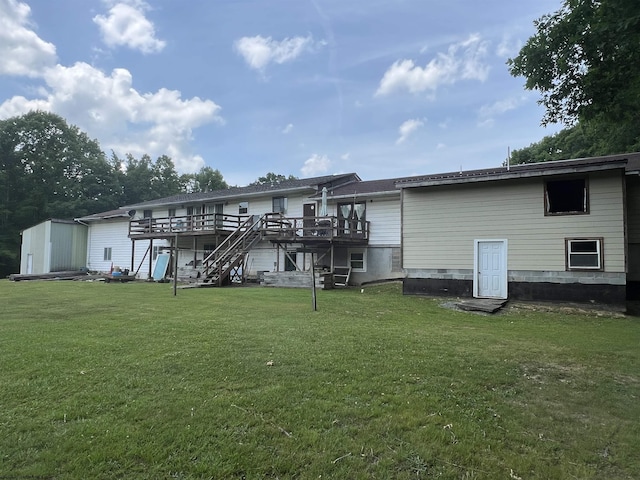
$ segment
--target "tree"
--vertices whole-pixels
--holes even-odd
[[[72,218],[111,207],[117,195],[112,169],[97,141],[90,138],[73,125],[68,125],[62,117],[48,112],[35,111],[0,122],[0,276],[17,271],[20,248],[20,231],[47,218]]]
[[[540,102],[547,109],[542,124],[555,123],[574,124],[578,121],[630,122],[637,121],[640,108],[640,17],[640,3],[636,0],[565,0],[562,8],[553,14],[543,16],[535,22],[537,33],[529,39],[517,57],[508,61],[512,75],[526,77],[526,89],[541,91],[542,96]]]
[[[527,147],[513,151],[511,157],[511,164],[529,163],[553,160],[558,160],[574,158],[581,158],[640,150],[640,138],[618,136],[621,132],[630,131],[625,124],[615,132],[615,125],[607,123],[601,123],[593,120],[589,122],[580,122],[574,126],[564,129],[553,135],[545,137],[541,140]]]
[[[139,159],[128,153],[124,162],[114,153],[112,153],[112,160],[120,186],[120,198],[119,205],[129,205],[177,194],[182,191],[181,177],[178,176],[171,158],[165,155],[158,157],[155,162],[146,154]]]
[[[539,91],[543,98],[538,102],[547,108],[541,124],[564,123],[568,128],[551,137],[546,137],[539,142],[514,153],[513,162],[605,155],[640,150],[640,47],[640,3],[636,0],[565,0],[561,9],[553,14],[545,15],[535,22],[537,33],[530,38],[515,58],[508,61],[511,75],[526,77],[526,89]]]
[[[297,180],[298,178],[292,175],[287,176],[280,174],[276,174],[272,172],[268,172],[265,176],[259,178],[255,181],[249,184],[252,185],[260,185],[274,183],[278,183],[283,181],[292,180]]]
[[[200,171],[194,174],[183,174],[180,178],[180,182],[182,186],[182,190],[186,192],[207,192],[229,188],[221,173],[218,169],[213,169],[208,166],[200,168]]]

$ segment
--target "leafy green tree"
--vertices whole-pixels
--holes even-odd
[[[640,150],[640,3],[636,0],[565,0],[561,9],[554,13],[542,17],[535,22],[537,33],[530,38],[516,57],[508,61],[511,75],[526,77],[525,88],[541,92],[540,102],[546,109],[542,124],[563,123],[569,127],[553,137],[546,137],[541,142],[514,153],[514,163],[521,157],[545,159],[558,157],[567,158],[628,152]]]
[[[636,0],[565,0],[561,9],[555,13],[543,16],[535,22],[537,33],[529,39],[516,57],[508,61],[512,75],[526,77],[526,89],[539,91],[542,95],[540,102],[546,109],[543,124],[561,122],[571,126],[575,121],[595,119],[625,121],[637,119],[640,107],[640,3]]]
[[[173,162],[170,157],[163,155],[157,158],[155,163],[147,153],[138,159],[128,153],[124,161],[113,152],[111,162],[114,168],[120,187],[120,197],[119,206],[133,204],[177,194],[182,191],[181,177],[177,173]]]
[[[0,122],[0,276],[17,271],[20,248],[20,231],[45,219],[53,217],[72,218],[111,207],[117,196],[112,168],[101,150],[97,141],[91,139],[76,127],[68,124],[62,117],[48,112],[35,111]]]
[[[616,126],[612,123],[594,121],[580,122],[574,126],[566,128],[553,135],[545,137],[529,146],[512,152],[511,159],[511,164],[528,163],[575,158],[581,158],[636,151],[640,151],[640,136],[624,135],[630,131],[629,125]]]
[[[184,174],[180,177],[180,181],[183,191],[188,192],[207,192],[229,188],[221,173],[218,169],[214,169],[208,166],[204,166],[197,173],[191,174]]]
[[[298,178],[292,175],[286,176],[281,174],[277,174],[272,172],[268,172],[265,176],[260,177],[255,181],[249,184],[252,185],[261,185],[265,184],[276,183],[289,180],[297,180]]]

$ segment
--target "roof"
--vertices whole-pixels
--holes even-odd
[[[207,192],[184,193],[149,201],[129,205],[124,208],[139,208],[156,206],[220,200],[225,200],[270,194],[309,190],[316,191],[321,190],[324,185],[329,188],[341,185],[347,182],[360,182],[360,177],[355,173],[349,173],[345,174],[332,175],[308,178],[304,179],[284,180],[279,182],[256,185],[251,185],[243,187],[235,187]]]
[[[345,198],[359,196],[376,195],[399,195],[399,191],[396,187],[396,182],[406,179],[402,178],[381,179],[377,180],[352,182],[329,189],[328,190],[328,198]],[[321,198],[321,192],[318,192],[313,198]]]
[[[396,188],[406,188],[481,182],[537,177],[618,169],[624,169],[629,173],[632,166],[640,171],[640,153],[625,154],[577,159],[543,162],[499,167],[488,169],[453,172],[408,178],[399,180],[396,184]]]
[[[132,215],[131,213],[132,209],[117,209],[108,211],[85,216],[75,219],[78,221],[85,221],[83,222],[92,221],[109,219],[118,218],[125,218],[129,219]]]

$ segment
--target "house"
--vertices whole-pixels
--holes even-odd
[[[169,270],[176,264],[178,278],[189,278],[202,284],[218,285],[250,279],[270,281],[287,277],[289,284],[303,285],[309,270],[327,272],[336,284],[358,284],[387,279],[402,279],[405,294],[419,294],[621,303],[640,294],[640,153],[400,178],[363,181],[354,173],[326,176],[172,196],[77,219],[89,227],[86,265],[93,270],[106,271],[115,264],[142,278],[151,277],[156,257],[163,252],[172,255]]]
[[[131,264],[136,265],[137,271],[132,267],[131,271],[138,274],[142,278],[152,277],[150,271],[140,270],[148,264],[142,261],[149,258],[148,245],[134,245],[129,238],[129,221],[135,217],[135,210],[125,209],[107,211],[74,219],[76,222],[88,227],[87,236],[86,265],[89,270],[106,273],[111,271],[115,266],[127,270]],[[168,242],[158,242],[155,247],[168,246]]]
[[[344,265],[351,268],[350,281],[356,285],[383,280],[399,279],[404,277],[401,261],[401,244],[400,231],[401,219],[400,210],[401,190],[396,188],[396,184],[401,178],[368,181],[352,182],[333,188],[327,192],[328,213],[343,222],[350,221],[368,222],[368,242],[364,245],[348,245],[343,248],[334,248],[334,265]]]
[[[21,246],[20,274],[44,274],[65,271],[78,270],[85,267],[87,247],[87,228],[70,220],[48,219],[21,232],[22,239]]]
[[[126,206],[121,209],[83,217],[76,220],[89,225],[89,232],[87,264],[91,270],[107,271],[115,265],[128,269],[140,278],[151,277],[158,254],[177,250],[178,277],[213,284],[250,279],[287,279],[288,284],[304,285],[308,276],[302,274],[312,268],[333,274],[337,284],[357,284],[384,279],[403,277],[400,260],[400,190],[395,187],[396,178],[364,182],[354,173],[349,173],[220,190],[179,195]]]
[[[592,158],[521,165],[490,169],[414,177],[396,183],[402,191],[402,265],[406,274],[403,284],[404,293],[540,300],[591,301],[624,305],[627,294],[640,279],[640,153]]]

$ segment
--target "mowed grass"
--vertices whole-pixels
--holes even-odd
[[[640,320],[602,315],[543,312],[513,307],[495,317],[443,309],[442,300],[403,296],[398,284],[318,292],[318,312],[312,312],[310,291],[301,289],[235,288],[178,290],[177,297],[166,283],[0,282],[0,478],[195,478],[404,479],[427,478],[462,479],[640,479]]]

